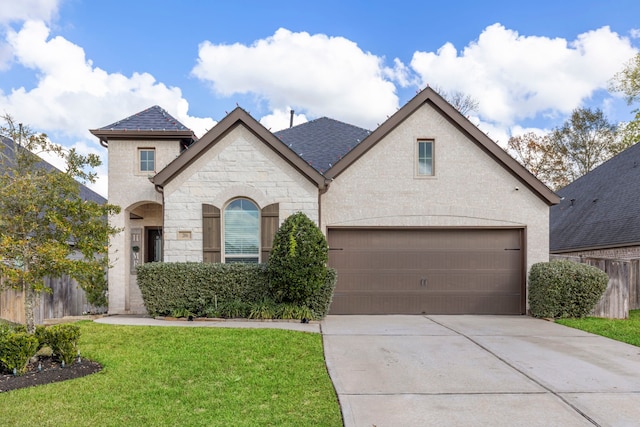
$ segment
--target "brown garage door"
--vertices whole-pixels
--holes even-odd
[[[338,270],[338,280],[330,312],[332,314],[513,314],[523,314],[525,309],[524,302],[523,245],[524,229],[346,229],[336,228],[328,230],[329,254],[329,265]]]

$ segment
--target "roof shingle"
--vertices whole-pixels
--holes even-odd
[[[591,171],[557,192],[563,198],[558,205],[551,207],[550,216],[550,252],[563,252],[591,248],[618,247],[640,243],[640,144],[636,144]]]
[[[12,139],[0,135],[0,155],[6,156],[9,162],[13,161],[14,157],[14,150],[18,147]],[[92,201],[101,204],[105,204],[108,200],[81,183],[79,183],[80,193],[81,200]],[[42,160],[38,162],[38,166],[48,171],[60,171],[55,167],[46,161]],[[1,162],[0,166],[2,166]]]
[[[369,135],[370,131],[326,117],[322,117],[290,128],[279,131],[273,134],[311,166],[322,174],[332,167],[335,163],[343,157]]]
[[[140,112],[99,129],[100,130],[118,130],[122,131],[133,130],[158,131],[187,131],[189,129],[159,106],[155,105]]]

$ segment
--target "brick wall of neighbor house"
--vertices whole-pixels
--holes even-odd
[[[366,161],[357,160],[332,182],[328,192],[322,196],[322,224],[324,228],[334,226],[413,226],[526,227],[527,253],[527,270],[533,263],[549,260],[549,209],[546,203],[530,191],[512,175],[486,154],[428,104],[424,105],[366,153]],[[434,138],[435,177],[415,178],[416,150],[415,145],[418,138]]]
[[[162,218],[157,212],[152,215],[147,215],[144,220],[136,220],[137,224],[132,224],[129,218],[131,209],[150,202],[160,207],[162,200],[162,195],[155,191],[154,186],[149,180],[149,173],[138,173],[138,148],[147,147],[156,147],[156,172],[164,167],[180,153],[179,141],[169,141],[165,140],[153,141],[135,141],[117,140],[109,142],[108,155],[109,192],[108,197],[109,203],[122,207],[121,213],[110,218],[110,222],[114,226],[125,230],[111,238],[110,243],[109,255],[112,266],[109,270],[109,313],[113,314],[122,313],[145,313],[139,289],[135,282],[135,275],[130,274],[130,227],[153,225],[162,225]]]
[[[211,204],[222,209],[231,200],[238,197],[245,197],[251,199],[261,208],[274,203],[279,203],[279,217],[280,223],[288,216],[298,211],[304,212],[314,221],[318,221],[318,189],[290,165],[243,126],[238,126],[219,141],[177,177],[167,183],[164,188],[165,211],[164,226],[164,262],[202,261],[202,203]],[[179,240],[177,236],[179,231],[191,232],[191,240]]]
[[[565,256],[576,257],[581,257],[613,259],[622,260],[640,259],[640,246],[632,246],[628,247],[612,248],[595,250],[585,251],[568,252],[557,254],[561,257]]]

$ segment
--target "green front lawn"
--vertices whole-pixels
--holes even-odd
[[[324,363],[321,335],[272,329],[247,329],[113,326],[80,321],[82,333],[80,347],[83,356],[101,363],[104,368],[102,372],[75,380],[8,392],[0,394],[0,412],[3,425],[22,426],[334,426],[343,425],[337,398]]]
[[[596,334],[634,345],[640,346],[640,310],[632,310],[629,314],[629,319],[607,319],[590,317],[579,319],[556,319],[557,323]]]

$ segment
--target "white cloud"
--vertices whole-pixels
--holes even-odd
[[[191,72],[198,78],[211,83],[215,93],[225,96],[237,94],[253,94],[267,101],[271,110],[284,110],[289,105],[312,116],[332,116],[366,127],[370,127],[397,109],[398,103],[395,85],[386,78],[382,58],[361,50],[356,43],[341,37],[331,37],[321,34],[311,35],[305,32],[294,33],[281,28],[272,36],[257,41],[249,46],[236,43],[232,45],[216,44],[206,41],[199,46],[198,63]]]
[[[613,32],[607,27],[581,34],[572,42],[559,38],[551,39],[546,37],[524,36],[497,23],[486,28],[475,42],[471,43],[460,52],[450,43],[445,44],[436,52],[415,52],[410,65],[419,75],[423,85],[429,84],[462,91],[479,100],[479,114],[483,119],[509,126],[519,120],[550,112],[565,114],[578,107],[598,89],[606,89],[607,82],[636,51],[628,39]]]
[[[61,1],[59,0],[0,0],[0,24],[30,20],[40,20],[48,22],[57,15]]]
[[[138,73],[128,76],[118,73],[110,73],[93,65],[81,47],[59,36],[51,38],[49,28],[42,21],[27,21],[19,31],[8,30],[7,40],[16,61],[26,68],[32,69],[38,80],[35,87],[27,89],[23,87],[13,89],[8,93],[0,92],[0,111],[9,113],[17,120],[28,124],[34,129],[44,129],[51,137],[80,138],[97,146],[97,140],[87,130],[104,126],[158,104],[200,136],[216,124],[212,119],[188,116],[188,103],[182,96],[181,90],[156,81],[152,74]],[[99,149],[99,153],[106,164],[106,150]],[[106,182],[106,178],[101,176],[101,181]]]
[[[260,123],[272,132],[275,132],[290,127],[291,119],[291,107],[287,107],[284,109],[276,109],[270,114],[264,116],[260,119]],[[302,114],[294,114],[293,121],[293,126],[299,125],[308,121],[306,115]]]

